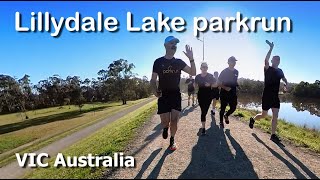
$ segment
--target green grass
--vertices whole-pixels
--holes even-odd
[[[116,121],[103,128],[94,134],[84,139],[68,148],[62,152],[64,156],[86,156],[89,154],[104,156],[112,156],[113,158],[113,153],[118,152],[123,152],[125,148],[132,139],[133,138],[137,128],[141,126],[145,122],[153,115],[156,110],[156,101],[152,101],[152,102],[145,105],[137,110],[130,113]],[[73,178],[83,179],[88,178],[100,178],[105,168],[101,167],[97,168],[92,168],[88,167],[84,168],[65,168],[61,167],[59,168],[53,167],[54,162],[55,158],[53,157],[49,161],[50,168],[42,168],[36,169],[27,174],[24,178],[29,178],[33,179],[38,178],[44,178],[48,179],[52,178],[56,179],[57,178]]]
[[[120,111],[130,107],[134,105],[147,99],[141,99],[136,101],[130,101],[127,105],[123,105],[119,102],[101,104],[95,106],[95,112],[92,111],[92,105],[88,105],[81,113],[79,111],[69,110],[61,109],[65,112],[57,113],[60,111],[53,111],[52,107],[48,110],[44,109],[42,111],[45,115],[41,117],[39,115],[36,119],[32,119],[26,120],[31,124],[27,127],[8,133],[0,134],[0,153],[2,153],[0,156],[0,167],[7,164],[15,159],[14,153],[23,151],[23,149],[30,150],[35,150],[63,137],[64,137],[80,129],[88,126],[96,122],[104,119]],[[7,152],[24,144],[35,142],[28,147],[19,148],[12,152],[3,154],[5,152]],[[9,129],[11,125],[13,128],[17,128],[17,123],[4,125],[8,127]],[[50,117],[54,119],[54,121],[50,121]],[[42,125],[39,119],[43,120]],[[78,114],[75,117],[74,113]],[[37,122],[33,125],[32,124],[33,122]],[[2,125],[0,128],[4,129]],[[52,115],[48,115],[49,112]]]
[[[55,107],[40,109],[32,111],[27,111],[26,114],[29,118],[30,119],[26,120],[25,115],[24,113],[13,113],[4,115],[0,115],[0,126],[6,125],[9,124],[18,123],[26,121],[30,120],[34,120],[38,118],[44,118],[50,116],[68,112],[78,112],[79,110],[80,109],[76,106],[72,105],[68,106],[69,105],[65,106]],[[82,109],[85,112],[92,109],[94,104],[95,109],[96,108],[100,108],[101,107],[113,105],[118,103],[112,102],[114,103],[101,103],[85,104]]]
[[[291,123],[289,123],[279,118],[278,123],[277,132],[280,137],[294,144],[295,145],[307,148],[315,152],[320,153],[320,132],[315,130],[307,129],[306,128],[297,126]],[[250,110],[239,108],[234,112],[234,115],[240,117],[241,120],[247,123],[249,122],[249,118],[255,116],[259,111]],[[261,129],[265,132],[271,134],[271,122],[272,116],[267,116],[269,117],[265,118],[259,120],[255,122],[255,127]]]

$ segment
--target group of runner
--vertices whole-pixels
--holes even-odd
[[[177,49],[177,44],[181,41],[173,36],[168,36],[164,42],[166,53],[163,57],[156,59],[153,65],[153,71],[151,81],[150,81],[154,95],[158,98],[158,110],[157,112],[160,116],[163,129],[162,135],[164,139],[168,138],[170,128],[170,141],[169,150],[176,150],[176,145],[174,139],[178,126],[178,120],[180,116],[181,109],[181,97],[180,88],[181,70],[187,73],[191,76],[185,81],[188,86],[188,106],[190,106],[190,99],[192,99],[192,105],[195,105],[195,90],[198,89],[197,98],[201,111],[201,131],[202,135],[206,135],[206,116],[212,103],[211,115],[215,115],[216,111],[216,103],[220,98],[220,127],[224,129],[224,122],[229,125],[229,116],[234,113],[237,107],[237,92],[239,88],[238,79],[239,72],[235,67],[237,60],[233,55],[228,60],[228,67],[223,70],[220,75],[215,71],[213,75],[208,72],[208,63],[202,62],[200,67],[201,73],[197,75],[192,48],[186,44],[184,53],[190,61],[190,66],[186,64],[183,60],[174,57]],[[252,129],[256,120],[258,120],[266,116],[269,109],[272,109],[273,114],[272,123],[272,133],[270,139],[276,142],[281,141],[276,134],[277,120],[280,107],[280,101],[278,96],[281,78],[285,83],[285,92],[286,90],[287,81],[282,70],[278,67],[280,63],[280,56],[273,56],[271,61],[272,65],[269,65],[269,61],[274,45],[268,41],[266,41],[270,48],[265,59],[264,73],[265,75],[264,90],[262,98],[262,113],[250,118],[249,127]],[[231,108],[225,113],[227,106]],[[159,78],[158,85],[156,79]],[[191,78],[196,75],[195,79]]]

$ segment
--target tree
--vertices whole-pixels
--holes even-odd
[[[21,91],[19,83],[13,78],[11,76],[5,75],[0,75],[0,103],[2,107],[1,108],[2,112],[8,113],[12,112],[16,112],[22,109],[22,105],[21,100],[23,97],[22,91]]]
[[[31,108],[33,103],[32,102],[32,89],[30,83],[30,76],[26,74],[22,78],[18,80],[22,93],[22,97],[21,95],[19,99],[21,106],[22,111],[26,114],[25,115],[26,119],[28,119],[28,117],[26,113],[26,108]]]
[[[139,78],[132,72],[135,67],[134,64],[128,62],[127,60],[119,59],[111,63],[106,70],[102,69],[97,73],[99,77],[90,79],[86,78],[82,82],[79,76],[69,76],[64,79],[56,74],[40,81],[36,85],[31,85],[30,76],[26,74],[20,79],[15,78],[8,75],[0,75],[0,113],[25,112],[28,110],[32,110],[36,113],[36,109],[66,105],[74,105],[78,106],[81,112],[84,103],[105,102],[112,100],[121,100],[123,104],[127,104],[127,100],[133,100],[148,97],[152,94],[148,79],[146,76]]]
[[[80,95],[76,101],[76,103],[79,108],[80,112],[82,112],[82,107],[83,107],[86,100],[85,99],[82,95],[81,93]]]
[[[121,59],[120,60],[112,61],[114,62],[109,65],[107,72],[110,87],[112,92],[114,96],[122,100],[123,104],[123,105],[127,103],[128,96],[130,95],[130,86],[129,86],[132,81],[131,80],[134,76],[135,75],[131,72],[135,67],[133,63],[129,64],[127,60]]]
[[[91,102],[92,98],[94,95],[94,90],[90,85],[91,82],[90,79],[87,78],[82,82],[83,86],[81,86],[81,89],[83,93],[83,97],[85,98],[87,102]]]
[[[297,85],[294,87],[293,91],[293,95],[299,97],[317,98],[320,98],[320,81],[318,80],[316,80],[315,83],[310,83],[302,81]]]
[[[99,82],[100,81],[104,81],[108,79],[107,78],[108,72],[107,71],[102,69],[102,70],[99,71],[98,74],[100,77],[98,77]]]

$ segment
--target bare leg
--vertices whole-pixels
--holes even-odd
[[[194,94],[192,94],[192,105],[194,105]]]
[[[171,114],[171,118],[170,127],[171,137],[174,137],[176,133],[178,128],[177,126],[180,115],[180,111],[179,111],[172,109]]]
[[[263,118],[267,116],[268,111],[264,110],[263,109],[262,113],[257,114],[254,118],[251,117],[250,119],[249,126],[252,130],[253,129],[255,121]]]
[[[262,113],[258,114],[254,117],[254,120],[258,120],[263,118],[267,116],[268,111],[263,110]]]
[[[205,129],[205,127],[206,121],[202,121],[201,124],[202,122],[202,128]]]
[[[168,128],[170,125],[170,112],[166,113],[160,114],[161,121],[163,128]]]
[[[272,134],[275,134],[276,132],[278,119],[279,109],[275,108],[272,108],[273,115],[272,120]]]

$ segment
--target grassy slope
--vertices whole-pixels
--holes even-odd
[[[128,102],[128,104],[123,106],[121,103],[117,103],[101,104],[98,108],[101,110],[93,112],[90,112],[92,106],[85,109],[81,115],[78,111],[75,113],[79,113],[77,116],[64,116],[64,118],[58,119],[55,121],[49,123],[38,125],[30,125],[30,127],[4,134],[0,134],[0,152],[2,153],[30,142],[39,141],[33,144],[36,144],[28,148],[22,148],[26,151],[30,151],[35,150],[44,146],[52,142],[68,135],[80,129],[88,126],[100,120],[102,120],[120,111],[142,101],[146,99],[140,99],[142,100],[132,101]],[[0,157],[0,167],[7,164],[15,159],[14,152],[9,154],[2,154]],[[46,123],[48,115],[47,116],[42,117]],[[58,114],[53,114],[53,116],[62,117]],[[19,149],[15,152],[21,152],[21,149]],[[49,111],[44,109],[44,113]],[[33,118],[28,121],[32,122]],[[52,109],[50,113],[53,113]],[[73,113],[72,109],[70,112]]]
[[[154,114],[157,106],[155,101],[154,101],[142,107],[137,110],[130,113],[100,130],[94,134],[79,142],[70,147],[62,152],[64,156],[86,156],[89,154],[97,154],[101,156],[113,156],[113,153],[118,152],[122,152],[125,148],[128,143],[134,136],[135,130],[139,127]],[[25,178],[97,178],[101,177],[104,167],[96,168],[57,168],[53,167],[53,165],[55,158],[51,158],[49,162],[51,167],[47,168],[37,169],[29,174],[27,174]]]

